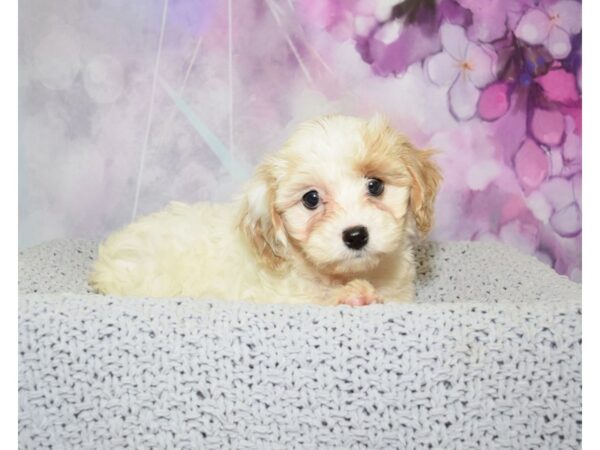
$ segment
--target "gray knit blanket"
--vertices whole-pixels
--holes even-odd
[[[90,241],[58,240],[19,253],[19,446],[23,449],[172,449],[388,449],[560,449],[581,448],[581,287],[532,258],[500,244],[463,242],[427,243],[418,249],[417,301],[411,304],[392,304],[352,307],[257,305],[240,302],[212,302],[189,299],[128,299],[91,294],[85,282],[97,245]]]

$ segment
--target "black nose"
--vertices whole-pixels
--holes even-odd
[[[362,248],[367,244],[368,240],[368,231],[366,227],[362,226],[356,226],[347,229],[343,231],[343,240],[346,246],[351,249],[358,250]]]

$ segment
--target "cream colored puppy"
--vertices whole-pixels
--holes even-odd
[[[298,303],[364,305],[383,301],[398,302],[409,301],[413,298],[415,271],[412,246],[417,235],[424,236],[431,228],[434,200],[441,177],[438,168],[431,160],[432,152],[415,149],[406,138],[394,131],[379,114],[369,121],[347,116],[329,116],[303,123],[292,135],[280,151],[269,157],[257,170],[240,200],[231,204],[195,204],[171,203],[165,210],[142,218],[109,237],[100,247],[90,283],[99,292],[123,296],[173,297],[183,296],[207,299],[240,299],[263,303]]]

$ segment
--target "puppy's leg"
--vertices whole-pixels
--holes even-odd
[[[356,279],[337,289],[334,293],[334,304],[341,305],[339,304],[344,304],[352,306],[363,306],[375,303],[382,303],[382,299],[378,295],[374,287],[368,281],[361,279]]]

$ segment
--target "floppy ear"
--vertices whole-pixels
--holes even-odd
[[[435,200],[442,177],[439,167],[431,158],[438,152],[431,150],[419,150],[410,145],[404,162],[411,176],[412,180],[410,199],[410,206],[416,221],[417,229],[422,237],[426,235],[432,227],[434,214],[433,209]]]
[[[270,174],[269,165],[266,163],[258,167],[254,176],[247,186],[241,204],[239,225],[243,233],[261,261],[271,268],[277,268],[284,260],[283,254],[287,244],[287,240],[282,220],[274,205],[276,182],[275,178]]]
[[[369,138],[368,148],[376,149],[382,154],[388,168],[393,170],[395,160],[408,169],[411,179],[410,207],[415,218],[417,228],[421,236],[425,236],[431,228],[433,221],[433,208],[439,185],[442,179],[439,168],[431,158],[437,153],[432,150],[420,150],[414,147],[406,138],[391,127],[387,118],[381,114],[376,114],[367,124],[367,130]],[[400,155],[398,160],[398,150]]]

